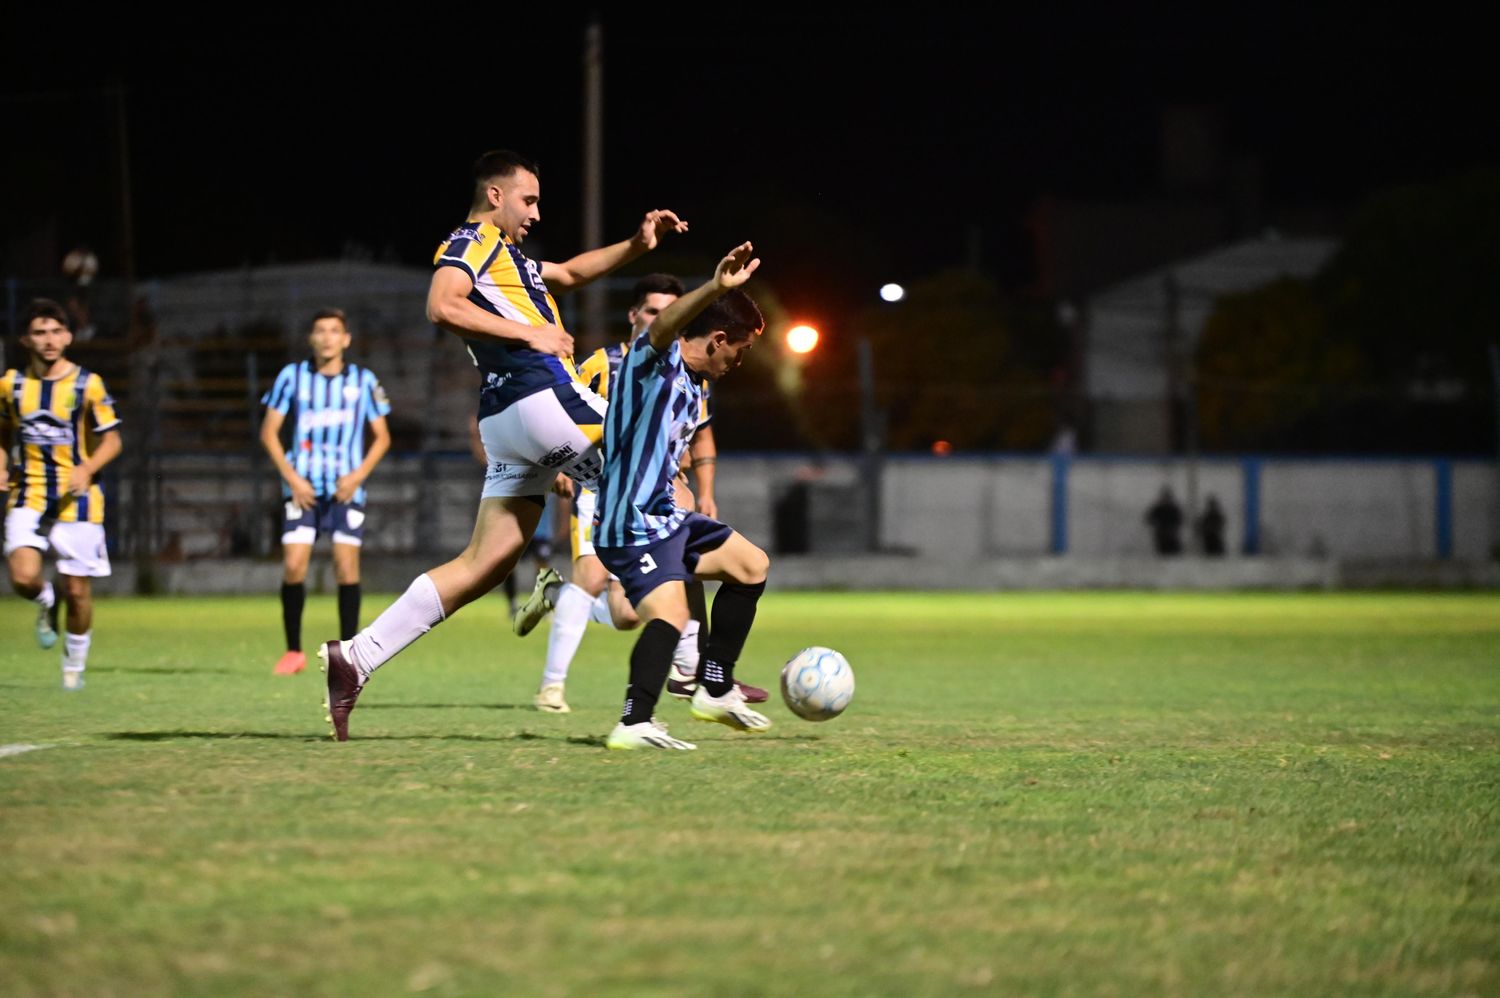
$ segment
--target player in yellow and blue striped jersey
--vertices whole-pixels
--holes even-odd
[[[21,342],[29,357],[24,368],[6,371],[0,386],[0,479],[14,491],[5,518],[5,549],[14,591],[38,604],[36,636],[43,649],[57,643],[58,596],[43,570],[43,556],[50,548],[56,551],[58,572],[68,610],[62,667],[63,689],[81,690],[92,636],[92,579],[111,575],[104,527],[106,498],[95,479],[99,471],[120,453],[119,418],[101,377],[68,360],[64,352],[73,340],[66,311],[56,302],[38,298],[21,314]],[[20,457],[14,468],[8,467],[13,446]]]
[[[488,464],[475,527],[468,548],[456,558],[419,576],[399,599],[350,641],[326,642],[319,651],[327,669],[329,717],[336,739],[347,740],[347,717],[370,674],[451,614],[499,585],[512,570],[537,527],[547,491],[562,475],[591,486],[601,467],[599,448],[605,403],[578,381],[572,364],[573,338],[562,326],[552,290],[575,290],[654,249],[666,232],[685,232],[688,224],[666,209],[648,212],[631,238],[577,255],[563,263],[536,263],[521,253],[520,244],[540,218],[538,166],[514,152],[496,151],[481,155],[473,170],[473,198],[467,219],[437,248],[427,310],[430,321],[462,338],[480,375],[479,429]]]

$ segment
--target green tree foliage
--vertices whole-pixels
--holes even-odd
[[[1220,298],[1199,339],[1197,358],[1198,411],[1201,443],[1211,449],[1287,446],[1299,430],[1336,392],[1347,393],[1359,379],[1364,365],[1356,346],[1330,337],[1325,310],[1310,283],[1286,277],[1260,289]]]
[[[1285,279],[1252,292],[1222,297],[1208,321],[1197,350],[1200,437],[1207,448],[1321,450],[1474,452],[1493,448],[1487,347],[1500,337],[1500,172],[1487,169],[1427,184],[1396,188],[1376,194],[1352,216],[1341,248],[1319,275],[1307,282]]]
[[[1321,297],[1327,303],[1330,325],[1342,335],[1356,338],[1380,379],[1404,385],[1417,381],[1455,380],[1472,392],[1487,395],[1486,345],[1500,336],[1500,170],[1475,171],[1437,183],[1396,188],[1375,196],[1352,218],[1345,243],[1318,281]]]
[[[803,405],[821,445],[845,450],[860,446],[860,400],[857,342],[867,337],[873,351],[877,404],[886,414],[886,447],[893,451],[928,450],[936,441],[946,441],[956,450],[995,449],[1037,449],[1046,445],[1055,427],[1055,394],[1046,375],[1046,362],[1055,352],[1059,334],[1042,312],[1028,312],[1009,305],[991,280],[969,271],[950,271],[913,285],[902,302],[869,308],[852,315],[840,334],[808,360],[803,379]]]

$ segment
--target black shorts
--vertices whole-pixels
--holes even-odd
[[[615,548],[596,545],[595,552],[607,569],[619,579],[632,606],[636,606],[656,588],[666,582],[693,580],[701,556],[722,546],[733,533],[732,527],[697,513],[690,513],[679,528],[669,537],[640,546]]]
[[[360,503],[341,503],[330,497],[317,498],[314,508],[303,510],[287,499],[283,526],[282,543],[313,545],[319,535],[330,535],[334,544],[361,546],[365,523],[364,505]]]

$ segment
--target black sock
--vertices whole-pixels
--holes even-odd
[[[722,584],[715,598],[712,609],[712,628],[699,670],[699,679],[709,694],[716,697],[725,696],[733,687],[733,671],[755,618],[757,603],[767,584],[763,581],[752,585],[727,582]]]
[[[673,653],[681,633],[669,623],[658,619],[646,623],[632,651],[630,662],[630,676],[621,722],[630,725],[650,720],[669,672]]]
[[[359,618],[361,599],[361,586],[358,582],[347,585],[338,585],[338,601],[341,635],[341,640],[351,640],[359,633]]]
[[[704,583],[695,580],[686,583],[686,594],[692,620],[700,622],[697,634],[697,646],[700,662],[706,651],[709,629],[709,620]]]
[[[301,624],[306,592],[305,583],[288,584],[284,582],[281,588],[281,597],[286,644],[286,648],[291,651],[301,651]]]

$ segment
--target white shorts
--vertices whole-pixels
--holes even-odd
[[[560,471],[583,487],[594,488],[603,467],[599,444],[607,403],[580,383],[572,382],[528,395],[502,411],[479,420],[480,433],[488,464],[481,498],[546,495]]]
[[[103,525],[85,522],[55,522],[43,524],[41,511],[27,508],[11,508],[6,515],[4,552],[8,558],[15,550],[25,547],[34,548],[44,553],[51,548],[56,550],[58,571],[65,575],[77,577],[109,577],[111,573]]]

